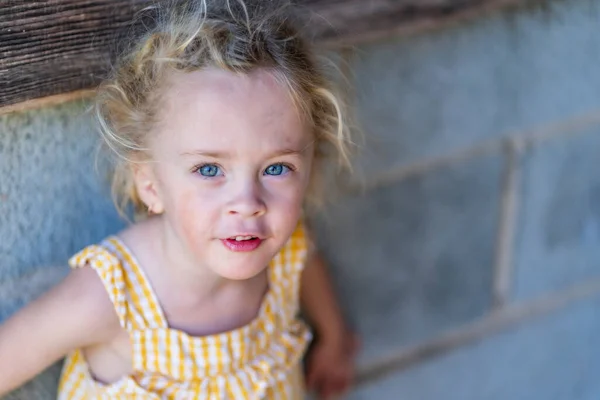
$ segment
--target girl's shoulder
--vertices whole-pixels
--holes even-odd
[[[138,261],[135,257],[136,251],[132,251],[132,247],[138,250],[140,245],[144,246],[143,251],[152,252],[152,247],[144,243],[143,233],[149,231],[145,221],[128,227],[122,231],[110,236],[99,242],[83,248],[69,259],[69,265],[76,275],[79,271],[85,271],[86,278],[102,284],[98,295],[110,300],[113,315],[117,314],[120,324],[123,328],[127,328],[127,313],[129,308],[127,302],[127,292],[132,290],[132,282],[138,282],[141,273]],[[152,253],[145,255],[151,257]]]
[[[69,265],[73,269],[89,266],[99,274],[127,270],[127,264],[139,264],[134,255],[143,254],[152,259],[157,246],[152,245],[153,241],[154,223],[150,221],[143,221],[131,225],[120,231],[105,238],[99,242],[87,246],[80,250],[69,259]]]

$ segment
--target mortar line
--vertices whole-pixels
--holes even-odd
[[[542,317],[566,307],[578,301],[600,295],[600,277],[560,291],[517,305],[507,306],[489,314],[481,319],[466,325],[441,334],[437,337],[424,343],[395,351],[391,355],[382,357],[359,368],[356,384],[360,386],[382,378],[392,373],[401,371],[414,364],[428,360],[436,356],[440,356],[449,351],[469,344],[508,329],[526,321]]]
[[[443,166],[490,153],[497,149],[498,145],[497,141],[480,144],[472,147],[460,149],[451,153],[418,161],[391,169],[387,172],[379,173],[378,175],[369,177],[368,181],[364,179],[355,180],[347,183],[346,190],[352,193],[356,193],[368,191],[392,184],[417,175],[420,175],[429,171],[437,169]]]
[[[525,135],[521,136],[516,133],[511,134],[512,137],[523,137],[526,141],[528,145],[535,144],[560,137],[573,135],[582,133],[585,130],[600,123],[600,109],[596,109],[586,113],[578,115],[547,125],[537,127],[529,130],[525,130]]]
[[[547,125],[519,131],[510,131],[495,138],[487,140],[466,148],[458,149],[448,154],[439,155],[396,167],[391,167],[388,171],[370,177],[368,182],[360,178],[348,181],[343,189],[349,194],[366,192],[401,181],[410,177],[423,174],[430,171],[453,163],[488,154],[499,150],[507,140],[519,140],[525,145],[536,144],[559,137],[564,137],[582,133],[586,129],[600,124],[600,108],[590,112]]]
[[[509,299],[513,274],[514,245],[516,233],[516,224],[518,212],[521,175],[521,158],[524,145],[522,141],[511,138],[506,141],[506,165],[503,183],[498,220],[498,229],[497,233],[495,262],[493,270],[492,297],[492,308],[497,309],[503,307]]]

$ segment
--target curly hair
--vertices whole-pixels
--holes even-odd
[[[273,1],[258,1],[253,4],[239,0],[194,0],[163,3],[145,10],[152,13],[152,25],[134,39],[129,40],[130,46],[119,57],[110,75],[98,88],[94,108],[104,142],[116,155],[112,181],[113,200],[122,216],[130,203],[138,213],[145,209],[133,182],[131,163],[148,157],[147,136],[159,119],[159,112],[167,74],[174,71],[191,72],[209,68],[216,68],[237,73],[247,73],[262,68],[268,69],[289,91],[295,104],[312,129],[315,140],[315,162],[307,194],[307,203],[318,203],[323,198],[322,181],[324,161],[334,159],[343,167],[350,167],[349,157],[350,139],[344,104],[324,72],[308,42],[300,36],[293,10],[290,4],[273,6]]]

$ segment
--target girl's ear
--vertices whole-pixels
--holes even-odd
[[[148,208],[148,212],[152,214],[161,214],[164,210],[164,204],[160,195],[159,184],[155,174],[150,163],[135,163],[132,167],[135,186],[138,194],[141,200],[146,206]]]

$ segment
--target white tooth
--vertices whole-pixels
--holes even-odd
[[[254,236],[236,236],[235,239],[236,241],[240,241],[249,240],[255,238]]]

